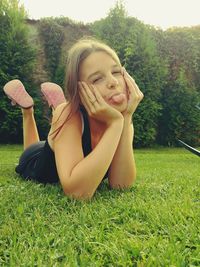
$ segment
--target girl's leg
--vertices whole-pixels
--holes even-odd
[[[24,149],[25,149],[29,146],[39,141],[39,137],[37,128],[34,116],[34,111],[33,107],[34,103],[32,98],[27,92],[24,86],[20,80],[14,79],[16,80],[12,80],[5,84],[4,88],[3,89],[8,98],[12,100],[12,104],[21,107],[22,111],[23,119],[23,137]]]
[[[23,122],[23,142],[24,150],[29,146],[35,143],[40,141],[36,124],[34,116],[34,110],[32,106],[31,108],[25,109],[22,108]]]
[[[55,108],[61,104],[66,103],[66,99],[63,92],[62,88],[58,85],[54,83],[48,82],[46,82],[41,84],[41,92],[42,92],[50,107],[54,110],[57,109]]]

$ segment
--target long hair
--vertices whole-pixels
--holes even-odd
[[[69,49],[67,57],[66,73],[64,89],[64,92],[67,99],[71,105],[71,109],[69,114],[62,125],[58,127],[55,131],[56,131],[56,137],[59,132],[63,126],[80,107],[80,103],[81,104],[78,90],[78,83],[79,79],[80,67],[81,63],[91,54],[95,52],[104,52],[111,56],[114,61],[121,66],[121,64],[119,58],[114,50],[104,43],[92,37],[88,37],[90,38],[82,38],[80,39]]]

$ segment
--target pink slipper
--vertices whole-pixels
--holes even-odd
[[[34,104],[32,97],[28,94],[20,80],[14,79],[16,80],[12,80],[5,84],[5,85],[3,88],[3,89],[5,93],[12,102],[10,103],[13,105],[17,105],[25,109],[31,108]]]
[[[54,110],[59,105],[66,102],[66,101],[62,88],[58,85],[54,83],[48,82],[46,82],[41,84],[41,90],[47,101],[50,107],[52,107]]]

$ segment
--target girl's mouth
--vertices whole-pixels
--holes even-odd
[[[126,99],[126,95],[123,93],[117,93],[119,94],[115,94],[109,98],[109,102],[113,104],[119,104],[123,103]]]

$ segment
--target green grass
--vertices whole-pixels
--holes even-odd
[[[91,267],[114,266],[200,266],[200,228],[199,224],[200,214],[200,158],[183,149],[148,149],[136,150],[135,155],[138,173],[138,177],[134,187],[127,191],[109,190],[107,180],[100,185],[92,201],[79,201],[70,199],[64,196],[60,186],[42,185],[29,181],[24,181],[15,174],[14,167],[22,150],[22,146],[11,146],[0,146],[1,171],[0,180],[0,266],[64,266],[68,267],[81,266]]]

